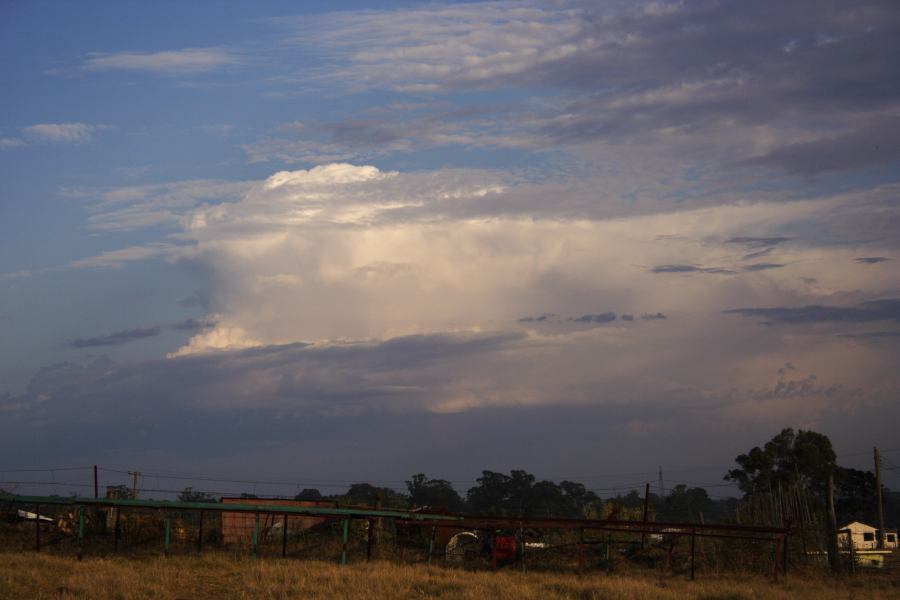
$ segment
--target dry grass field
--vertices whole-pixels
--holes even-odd
[[[269,598],[276,599],[340,598],[371,600],[409,598],[499,599],[520,600],[554,598],[605,599],[615,600],[662,599],[750,600],[755,599],[853,599],[898,597],[900,582],[885,572],[837,579],[815,572],[795,574],[775,584],[760,575],[706,576],[693,583],[678,575],[664,579],[651,574],[623,575],[590,574],[580,577],[570,574],[522,573],[512,569],[495,572],[472,572],[419,565],[399,566],[390,563],[354,564],[344,567],[324,562],[215,555],[141,558],[109,558],[87,557],[80,564],[74,557],[20,552],[1,552],[0,557],[0,599],[114,599],[118,600],[231,599]]]

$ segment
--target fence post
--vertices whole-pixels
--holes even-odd
[[[782,567],[783,575],[786,576],[788,572],[788,556],[789,548],[788,535],[782,535],[782,543],[783,547],[782,552]]]
[[[430,565],[432,564],[432,559],[434,546],[435,542],[436,532],[436,526],[432,526],[431,531],[431,535],[429,543],[428,552],[428,559],[427,564]]]
[[[584,547],[584,527],[579,528],[578,565],[578,571],[579,575],[583,573],[585,564]]]
[[[203,528],[204,518],[205,512],[200,510],[199,515],[199,527],[197,544],[197,548],[198,554],[202,553],[203,545]]]
[[[170,551],[171,521],[169,516],[167,513],[164,518],[164,555],[169,557]]]
[[[773,541],[773,566],[772,570],[773,576],[773,581],[777,583],[778,582],[780,565],[780,554],[781,546],[779,538],[775,537],[772,541]]]
[[[283,516],[283,524],[282,547],[282,558],[286,557],[287,544],[288,528],[288,515],[286,512]]]
[[[347,565],[347,554],[349,538],[349,520],[344,518],[343,522],[342,543],[341,565]]]
[[[115,510],[114,537],[114,552],[118,552],[119,548],[120,534],[120,520],[121,508],[117,507],[112,509]]]
[[[691,532],[690,555],[690,580],[693,581],[695,580],[695,551],[696,533],[696,529],[692,528]]]
[[[41,541],[40,540],[40,505],[36,503],[35,508],[36,517],[35,520],[36,525],[35,528],[35,551],[39,553]]]
[[[525,553],[525,547],[524,530],[521,522],[518,534],[518,539],[520,556],[521,566],[522,571],[525,572],[526,568]]]
[[[856,558],[855,545],[852,538],[852,532],[848,528],[847,532],[847,536],[849,548],[849,557],[850,561],[849,570],[852,576],[856,574]]]
[[[838,545],[838,537],[834,501],[834,491],[833,474],[829,472],[826,483],[827,526],[828,544],[828,558],[830,567],[832,572],[837,573],[841,570],[840,563],[840,557]]]
[[[79,521],[78,536],[78,542],[77,557],[79,561],[83,560],[84,546],[84,508],[81,504],[78,507],[78,517]]]
[[[258,545],[260,524],[260,520],[259,513],[255,513],[253,533],[252,542],[252,556],[256,558],[258,551]]]

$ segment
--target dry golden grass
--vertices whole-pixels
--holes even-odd
[[[898,584],[885,574],[836,579],[817,573],[790,576],[775,585],[760,575],[706,576],[693,583],[679,576],[663,579],[650,573],[636,576],[591,574],[580,577],[570,574],[522,573],[512,569],[495,572],[473,572],[420,565],[402,566],[382,562],[344,566],[317,561],[229,556],[222,554],[135,559],[87,557],[80,563],[74,557],[20,552],[0,552],[0,599],[153,599],[166,600],[206,598],[227,599],[271,598],[276,599],[339,598],[357,599],[442,598],[487,600],[500,599],[518,600],[560,598],[627,600],[648,599],[679,599],[732,600],[808,598],[817,600],[897,597]]]

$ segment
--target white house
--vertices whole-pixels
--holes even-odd
[[[877,549],[877,528],[861,522],[855,521],[845,525],[839,529],[838,536],[838,542],[841,548],[848,548],[848,532],[851,537],[853,544],[854,550],[872,550]],[[885,536],[885,549],[893,549],[898,548],[898,536],[897,531],[887,530]]]

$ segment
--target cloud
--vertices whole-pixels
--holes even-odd
[[[657,274],[678,273],[697,273],[720,274],[735,274],[734,270],[718,267],[700,267],[696,265],[674,264],[669,264],[652,267],[649,272]]]
[[[657,320],[666,319],[667,317],[665,314],[658,312],[654,314],[644,314],[641,318],[645,320]]]
[[[782,268],[787,265],[775,263],[756,263],[754,264],[743,266],[743,270],[749,272],[754,272],[766,270]]]
[[[624,321],[633,321],[635,317],[631,314],[622,314],[620,318]]]
[[[69,344],[74,348],[86,348],[119,345],[142,339],[159,335],[161,329],[157,326],[119,331],[101,336],[90,338],[77,338]]]
[[[7,149],[21,146],[25,144],[23,140],[18,138],[0,137],[0,150],[4,150]]]
[[[606,313],[594,314],[589,314],[573,319],[573,321],[581,323],[607,323],[615,321],[617,317],[616,313],[612,312],[604,312]]]
[[[83,144],[93,141],[96,133],[109,127],[101,125],[93,125],[77,123],[47,123],[28,126],[23,129],[26,138],[33,142],[39,142],[63,144]]]
[[[491,90],[528,90],[528,98],[477,127],[480,116],[455,122],[418,116],[412,127],[401,117],[384,120],[353,117],[323,133],[330,147],[321,152],[321,160],[348,159],[348,138],[374,149],[380,142],[398,149],[418,146],[427,138],[470,140],[535,148],[570,147],[582,157],[587,144],[615,145],[618,157],[628,147],[644,159],[653,147],[685,158],[702,156],[729,167],[761,166],[799,175],[892,165],[900,159],[892,133],[897,126],[896,109],[900,91],[885,84],[900,65],[900,42],[895,34],[900,20],[888,1],[873,0],[849,7],[839,2],[807,0],[787,7],[774,0],[767,0],[740,7],[706,2],[672,5],[673,10],[652,10],[658,3],[494,2],[375,11],[341,12],[310,18],[287,17],[269,20],[286,31],[286,41],[329,57],[325,64],[280,78],[284,88],[322,89],[337,84],[348,90],[388,89],[400,93],[463,94]],[[319,140],[305,137],[292,148],[282,143],[253,145],[247,150],[256,156],[311,157]]]
[[[209,319],[201,319],[189,318],[174,325],[174,329],[181,331],[194,331],[212,328],[216,325],[216,321]]]
[[[796,324],[815,323],[857,323],[887,321],[900,321],[900,299],[886,299],[866,302],[855,306],[841,307],[818,305],[812,305],[796,308],[779,307],[769,308],[744,308],[732,309],[724,311],[726,313],[752,317],[759,317],[770,323]]]
[[[544,313],[536,317],[532,317],[528,316],[517,319],[517,322],[525,323],[532,322],[544,322],[555,315],[552,313]]]
[[[835,136],[827,136],[811,141],[801,142],[774,149],[761,156],[748,159],[744,164],[768,166],[776,166],[793,173],[809,176],[831,171],[841,171],[894,164],[900,161],[900,145],[896,141],[900,135],[900,117],[888,117],[846,133]]]
[[[726,240],[726,243],[743,245],[749,248],[764,248],[768,251],[767,246],[775,246],[791,240],[793,238],[787,237],[756,237],[738,236]]]
[[[103,252],[94,256],[73,261],[70,266],[77,269],[94,269],[117,268],[126,263],[170,256],[174,254],[178,247],[174,244],[162,242],[155,242],[149,244],[118,249]]]
[[[750,260],[760,258],[767,255],[772,253],[775,249],[774,247],[770,247],[754,252],[752,252],[743,256],[742,255],[742,260]]]
[[[872,257],[858,257],[853,260],[860,264],[864,264],[868,265],[875,264],[891,260],[890,258],[878,256]]]
[[[235,200],[252,187],[253,182],[196,179],[153,184],[123,186],[100,190],[78,190],[79,194],[96,199],[89,207],[88,228],[98,231],[127,231],[149,227],[161,226],[174,227],[196,207],[204,205],[212,205]]]
[[[82,69],[89,71],[139,71],[157,74],[182,76],[213,71],[240,63],[240,58],[228,51],[220,48],[186,48],[188,49],[141,53],[137,52],[93,53],[82,63]]]

